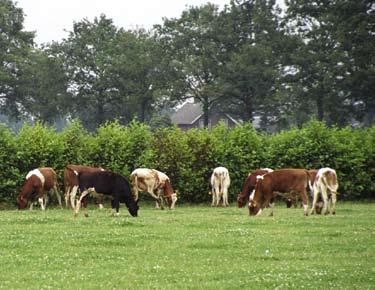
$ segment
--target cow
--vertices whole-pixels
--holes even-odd
[[[218,167],[213,170],[210,181],[212,189],[211,191],[212,197],[212,202],[211,206],[218,206],[221,198],[222,197],[223,202],[223,206],[229,206],[228,199],[228,189],[230,185],[230,178],[228,170],[224,167]]]
[[[18,209],[25,209],[29,201],[31,202],[30,210],[32,210],[32,205],[33,200],[37,197],[40,204],[42,210],[45,210],[46,203],[46,199],[45,192],[51,191],[52,189],[58,200],[60,207],[62,207],[61,198],[58,188],[57,176],[55,172],[52,168],[47,167],[43,168],[38,168],[31,171],[27,174],[23,185],[20,193],[17,199]]]
[[[78,174],[85,172],[91,173],[94,172],[104,171],[104,168],[99,168],[86,166],[69,164],[65,167],[64,172],[64,183],[65,201],[67,208],[70,200],[71,207],[74,209],[75,207],[76,197],[79,186]],[[103,195],[99,195],[99,208],[103,208]]]
[[[259,177],[255,187],[254,195],[250,198],[248,207],[250,215],[260,215],[263,209],[269,205],[271,208],[271,217],[273,214],[274,200],[276,193],[289,193],[299,195],[302,201],[304,209],[304,214],[308,216],[308,200],[306,190],[309,180],[309,174],[307,170],[303,169],[280,169]]]
[[[237,199],[237,204],[238,208],[242,208],[243,207],[248,203],[250,196],[254,189],[256,184],[257,179],[255,178],[259,175],[263,175],[267,173],[271,172],[274,170],[267,168],[261,168],[263,169],[258,169],[249,173],[244,183],[242,188],[242,192],[238,194]]]
[[[338,184],[336,172],[335,170],[327,167],[325,168],[321,168],[318,172],[315,179],[313,187],[313,200],[311,209],[310,214],[313,214],[317,209],[317,204],[319,195],[320,193],[323,201],[323,208],[321,212],[323,214],[328,214],[329,212],[328,206],[329,200],[328,192],[329,192],[331,199],[332,206],[331,210],[332,214],[336,213],[335,207],[336,205]]]
[[[119,216],[119,206],[120,202],[125,203],[127,207],[130,214],[135,218],[138,214],[138,201],[134,200],[133,194],[132,194],[129,182],[122,176],[116,173],[109,171],[99,171],[95,172],[83,172],[78,175],[79,187],[81,194],[76,206],[75,211],[75,216],[77,216],[79,212],[82,201],[87,198],[88,194],[95,192],[99,192],[103,194],[112,196],[112,209],[116,211],[116,215]],[[86,212],[85,216],[88,216]]]
[[[164,209],[163,204],[163,198],[166,198],[169,209],[174,209],[177,198],[177,193],[174,192],[169,177],[164,173],[154,169],[142,168],[137,168],[131,173],[131,177],[132,189],[135,199],[138,200],[138,192],[140,191],[149,193],[156,201],[156,207],[159,208]]]

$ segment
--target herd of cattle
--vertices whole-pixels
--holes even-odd
[[[89,194],[93,193],[98,200],[100,209],[103,207],[103,195],[110,195],[112,210],[119,214],[119,203],[125,203],[131,216],[137,216],[138,208],[139,192],[147,192],[155,199],[157,208],[164,208],[163,204],[166,202],[169,208],[173,209],[177,200],[177,192],[174,192],[170,179],[166,174],[155,169],[139,168],[133,171],[130,176],[131,184],[121,175],[104,169],[79,165],[67,165],[64,170],[64,186],[65,204],[73,209],[77,216],[82,205],[87,208]],[[273,216],[274,203],[276,195],[281,195],[285,201],[288,207],[297,205],[297,197],[301,200],[305,215],[309,215],[308,206],[309,196],[306,189],[310,190],[312,197],[312,205],[310,213],[335,214],[335,207],[338,184],[335,170],[330,168],[322,168],[318,170],[292,169],[284,169],[274,170],[265,168],[250,172],[245,181],[241,192],[237,197],[237,204],[239,208],[248,205],[249,215],[260,215],[263,209],[269,207]],[[37,199],[42,209],[45,209],[48,198],[47,193],[51,192],[55,194],[61,208],[62,202],[58,187],[57,176],[53,168],[38,168],[29,172],[26,177],[20,193],[17,199],[18,209],[25,209],[29,204],[32,210],[33,202]],[[212,195],[212,206],[218,206],[221,199],[223,206],[228,206],[228,189],[230,185],[230,176],[228,170],[224,167],[216,167],[213,172],[210,181],[212,190],[208,193]],[[77,199],[78,189],[80,194]]]

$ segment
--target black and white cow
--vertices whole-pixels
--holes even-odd
[[[112,196],[112,209],[116,209],[116,214],[119,215],[119,202],[125,203],[127,207],[130,214],[135,217],[137,215],[139,207],[133,196],[131,191],[129,182],[122,176],[116,173],[108,171],[100,171],[98,172],[90,172],[92,173],[84,172],[79,175],[79,184],[81,195],[75,209],[75,215],[78,215],[79,210],[83,199],[87,197],[88,194],[95,191],[103,194]]]

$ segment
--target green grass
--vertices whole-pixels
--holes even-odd
[[[123,206],[120,210],[122,216],[115,218],[110,216],[110,210],[90,209],[88,219],[81,214],[75,219],[71,211],[57,209],[27,211],[0,211],[0,289],[341,289],[375,289],[375,203],[339,203],[336,216],[315,216],[303,217],[303,209],[286,209],[280,203],[276,208],[274,217],[267,217],[268,211],[258,218],[249,218],[247,209],[238,209],[233,205],[228,208],[212,208],[208,206],[179,206],[173,211],[160,211],[148,206],[141,205],[138,218],[131,218]]]

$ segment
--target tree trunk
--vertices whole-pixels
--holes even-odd
[[[319,121],[323,121],[324,115],[324,105],[323,98],[320,96],[318,96],[316,100],[317,110],[317,117]]]
[[[205,97],[205,101],[203,103],[203,113],[204,123],[204,127],[207,128],[209,124],[209,119],[210,115],[208,99],[209,98]]]
[[[100,92],[99,90],[99,95],[97,107],[97,114],[96,118],[97,122],[97,127],[101,125],[105,122],[104,111],[104,104],[103,99],[104,101],[104,97],[101,90]]]
[[[140,105],[139,117],[139,121],[141,122],[145,122],[146,114],[147,100],[143,100]]]
[[[243,121],[245,122],[249,121],[253,121],[253,109],[252,98],[248,97],[246,97],[244,101]]]

